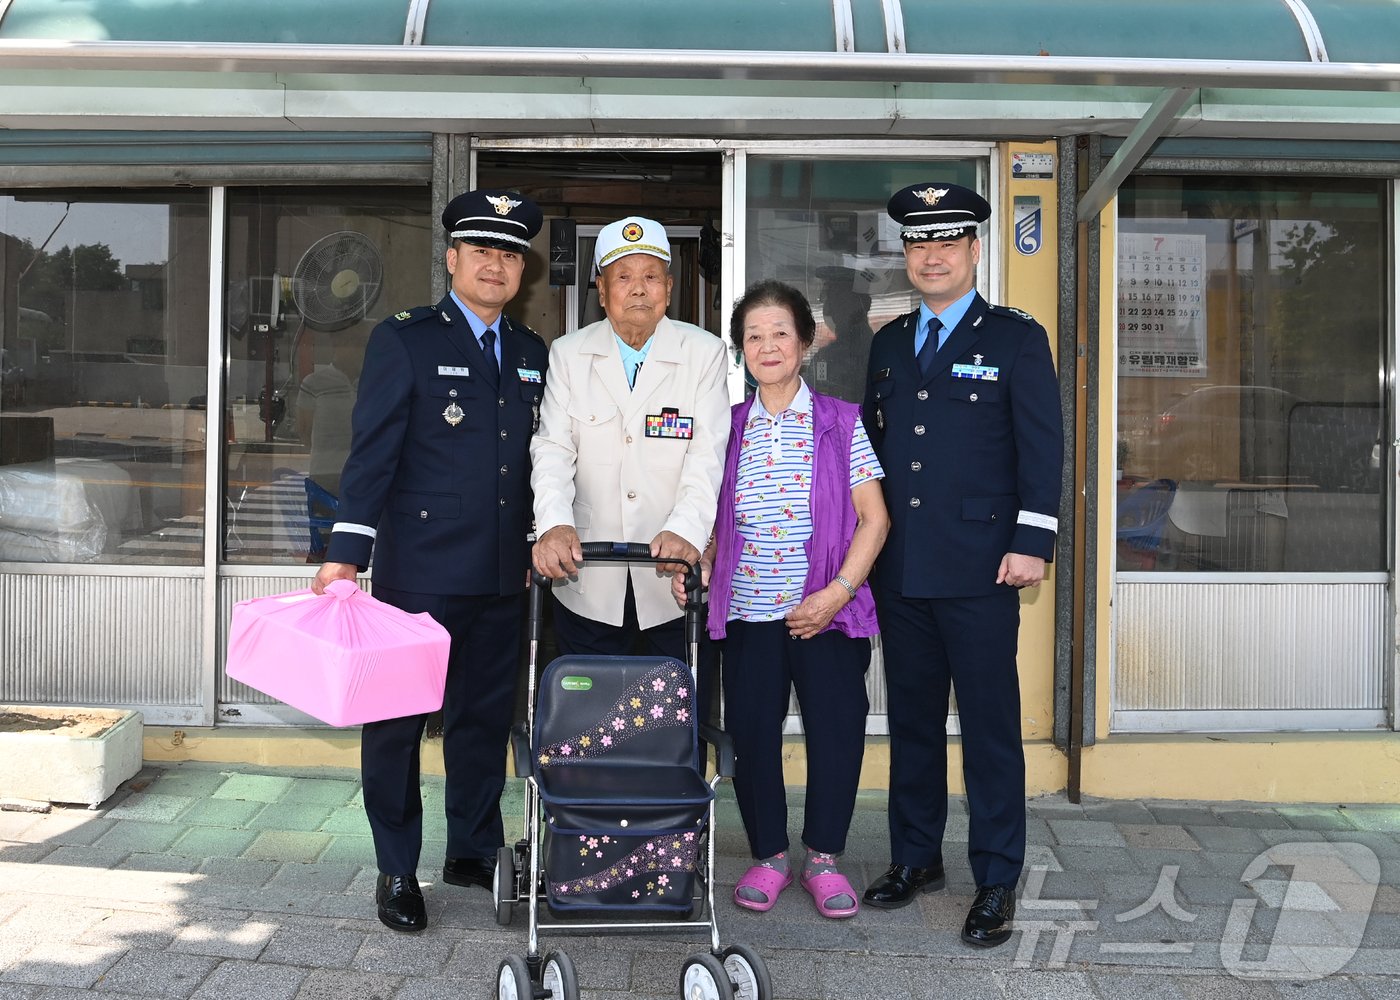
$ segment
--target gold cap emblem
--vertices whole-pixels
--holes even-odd
[[[641,239],[643,232],[642,227],[636,223],[630,223],[623,227],[621,234],[624,240],[631,242],[635,242]]]
[[[917,197],[930,207],[936,206],[941,199],[948,194],[948,189],[938,189],[931,187],[918,191],[911,192]]]
[[[486,199],[494,208],[497,214],[503,216],[509,215],[512,210],[523,203],[518,200],[512,200],[507,195],[493,196],[487,195]]]

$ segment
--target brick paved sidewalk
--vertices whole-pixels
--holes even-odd
[[[724,786],[716,830],[719,915],[723,943],[747,943],[767,957],[777,998],[1210,998],[1400,998],[1400,809],[1104,800],[1075,806],[1056,796],[1031,802],[1029,854],[1014,939],[1003,948],[975,952],[957,939],[973,890],[965,860],[966,816],[960,801],[947,829],[949,887],[896,912],[864,911],[851,921],[824,921],[801,890],[789,890],[768,915],[738,910],[727,897],[749,861],[736,809]],[[496,965],[508,952],[524,953],[527,927],[522,906],[509,928],[498,928],[487,893],[437,883],[444,843],[441,779],[426,779],[427,836],[421,872],[432,926],[423,935],[397,935],[377,923],[372,900],[375,867],[355,773],[182,764],[147,768],[99,809],[55,808],[48,813],[0,812],[0,1000],[74,1000],[81,997],[257,1000],[493,997]],[[674,998],[682,959],[706,945],[703,926],[693,935],[542,936],[542,947],[563,947],[575,958],[585,998]],[[862,793],[844,867],[859,888],[880,873],[887,861],[883,794]],[[519,830],[521,783],[510,783],[508,836]],[[801,795],[793,795],[793,830],[800,824]]]

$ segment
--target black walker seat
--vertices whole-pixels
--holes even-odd
[[[542,674],[536,710],[532,768],[544,812],[543,862],[547,905],[561,914],[589,909],[675,911],[690,910],[714,790],[703,774],[697,748],[694,684],[690,668],[676,660],[659,657],[564,656],[553,661]]]

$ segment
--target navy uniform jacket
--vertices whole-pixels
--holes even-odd
[[[481,350],[464,316],[449,295],[436,306],[415,308],[380,322],[369,339],[352,419],[352,445],[342,474],[340,505],[325,559],[368,567],[373,548],[374,582],[403,591],[464,596],[517,593],[525,588],[532,503],[529,486],[529,441],[538,421],[548,351],[537,333],[503,316],[498,325],[501,348],[500,386],[492,386]],[[455,426],[443,415],[454,403],[463,412]]]
[[[880,585],[912,598],[985,596],[999,591],[995,580],[1001,560],[1009,551],[1052,559],[1060,498],[1063,443],[1059,390],[1045,329],[1021,311],[992,305],[976,294],[967,312],[938,353],[927,377],[920,374],[913,347],[918,310],[884,325],[872,342],[863,417],[885,475],[883,486],[892,528],[875,567]]]

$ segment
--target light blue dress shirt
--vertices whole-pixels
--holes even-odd
[[[914,341],[914,354],[916,359],[927,337],[927,327],[930,319],[936,317],[943,324],[939,332],[938,348],[942,347],[950,333],[964,317],[972,302],[976,292],[975,287],[958,299],[940,313],[935,314],[926,304],[921,302],[919,310],[919,318]]]
[[[633,348],[615,334],[629,387],[634,387],[638,370],[647,357],[653,337],[649,338],[639,350]]]
[[[490,326],[480,319],[460,298],[455,291],[450,291],[450,295],[468,321],[479,346],[486,350],[482,344],[482,336],[487,329],[496,329],[495,341],[493,346],[497,370],[501,370],[501,341],[500,322],[499,317],[495,326]]]

